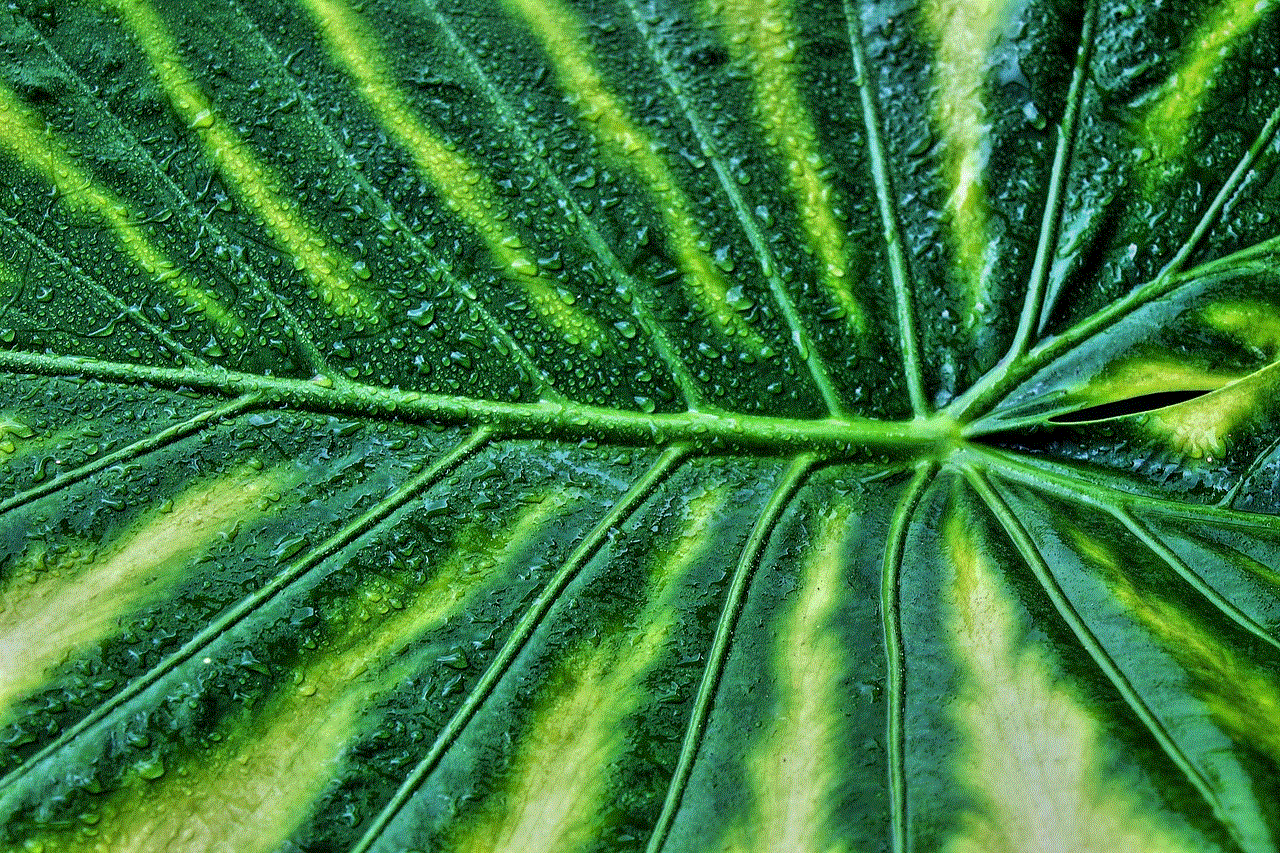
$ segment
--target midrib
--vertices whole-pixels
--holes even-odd
[[[229,396],[258,395],[264,405],[279,404],[295,410],[358,415],[419,423],[456,424],[488,424],[497,436],[535,436],[569,439],[591,439],[643,446],[686,444],[708,450],[737,449],[783,453],[816,452],[827,458],[851,457],[865,451],[895,451],[916,456],[939,454],[955,438],[955,424],[950,418],[924,418],[908,421],[883,421],[855,418],[802,419],[720,412],[645,413],[583,404],[545,401],[518,403],[408,391],[351,382],[311,381],[251,374],[214,367],[167,368],[71,357],[0,351],[0,370],[54,376],[81,376],[114,382],[190,389]]]

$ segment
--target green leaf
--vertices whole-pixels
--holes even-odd
[[[838,851],[1266,853],[1280,847],[1280,247],[1280,4],[1273,0],[820,2],[720,0],[414,0],[106,0],[102,4],[17,0],[0,22],[0,849],[29,851]]]

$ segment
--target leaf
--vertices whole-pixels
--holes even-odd
[[[506,0],[502,3],[110,0],[102,5],[21,0],[3,16],[0,94],[0,820],[4,850],[381,851],[1275,851],[1280,845],[1274,781],[1280,766],[1280,182],[1280,15],[1273,0],[828,2]]]

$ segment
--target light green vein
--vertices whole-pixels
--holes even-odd
[[[413,796],[491,693],[565,589],[602,546],[611,532],[637,509],[688,456],[688,447],[672,447],[663,452],[649,469],[595,526],[568,557],[527,609],[488,667],[437,736],[427,754],[414,768],[349,852],[366,853],[374,844]]]
[[[1077,472],[1065,466],[1044,460],[1029,461],[1028,457],[976,444],[967,444],[963,452],[964,458],[972,460],[975,466],[989,469],[1000,477],[1078,503],[1082,503],[1110,513],[1115,506],[1137,507],[1184,520],[1221,525],[1226,524],[1267,532],[1280,532],[1280,520],[1272,516],[1243,512],[1222,507],[1169,499],[1128,490],[1118,484],[1108,483],[1104,474],[1097,471]]]
[[[1185,153],[1193,123],[1202,109],[1223,65],[1235,45],[1249,34],[1275,6],[1275,0],[1226,0],[1205,13],[1204,19],[1184,48],[1178,64],[1161,89],[1159,95],[1142,121],[1142,126],[1149,138],[1154,156],[1152,166],[1163,166]]]
[[[1097,17],[1096,2],[1090,1],[1084,11],[1084,19],[1074,68],[1067,95],[1066,108],[1058,128],[1055,151],[1031,275],[1017,329],[1004,361],[1011,361],[1024,353],[1029,345],[1032,333],[1041,323],[1053,258],[1058,246],[1061,221],[1067,198],[1065,188],[1077,133],[1078,119],[1086,88],[1085,83],[1087,70],[1092,56]]]
[[[596,223],[576,200],[566,185],[547,163],[544,146],[535,144],[513,106],[487,73],[474,52],[462,41],[453,25],[437,8],[434,0],[421,0],[452,47],[462,58],[468,70],[503,121],[506,129],[516,141],[541,178],[554,190],[557,197],[567,208],[590,248],[610,274],[618,288],[619,294],[628,304],[633,315],[652,343],[690,409],[707,411],[713,408],[705,398],[699,384],[651,308],[651,303],[656,301],[651,288],[644,287],[627,273],[622,263],[609,246]]]
[[[563,0],[505,0],[506,9],[536,38],[552,72],[583,126],[610,161],[639,180],[664,225],[663,239],[679,271],[687,294],[720,334],[740,351],[764,359],[773,351],[749,319],[745,309],[731,297],[734,284],[710,255],[708,239],[696,206],[670,167],[667,153],[632,115],[628,105],[618,96],[597,63],[585,34],[586,24]]]
[[[19,373],[90,377],[115,382],[201,390],[232,396],[256,392],[271,402],[309,411],[330,412],[431,423],[484,423],[508,436],[607,439],[648,446],[684,441],[707,450],[721,451],[732,448],[756,448],[784,454],[789,451],[820,451],[828,458],[860,456],[870,449],[906,453],[940,454],[950,451],[956,436],[954,421],[944,418],[897,422],[855,418],[808,420],[741,414],[700,412],[650,414],[588,405],[549,402],[515,403],[377,387],[350,382],[336,384],[257,375],[217,368],[163,368],[79,358],[0,351],[0,368]]]
[[[899,343],[912,410],[918,418],[930,411],[923,384],[913,292],[895,193],[889,173],[885,145],[880,133],[880,122],[877,105],[872,95],[872,86],[862,38],[860,20],[851,0],[842,0],[854,65],[854,83],[858,90],[864,121],[869,157],[882,223],[887,257],[894,289]]]
[[[733,574],[717,624],[713,640],[685,730],[685,736],[667,791],[663,806],[646,846],[646,853],[659,853],[666,842],[687,787],[706,729],[727,659],[732,638],[752,579],[778,521],[811,470],[816,460],[812,454],[804,454],[794,459],[785,471],[755,523]]]
[[[221,406],[203,411],[179,423],[61,474],[47,481],[10,495],[0,501],[0,514],[4,513],[60,490],[108,468],[128,462],[201,431],[208,426],[244,413],[254,407],[260,399],[257,395],[247,394]]]
[[[260,160],[256,151],[242,139],[236,128],[220,114],[186,66],[179,45],[149,0],[109,0],[108,5],[119,15],[122,25],[134,35],[173,111],[184,120],[203,146],[204,152],[244,203],[255,211],[279,248],[290,255],[297,267],[305,272],[317,297],[336,315],[375,324],[379,321],[375,302],[360,282],[352,261],[325,235],[312,226],[295,201],[287,196],[278,175]]]
[[[900,601],[901,595],[901,574],[910,522],[936,469],[935,465],[921,464],[906,488],[892,518],[883,561],[880,596],[882,626],[888,675],[886,725],[886,752],[889,798],[891,853],[907,853],[907,803],[905,757],[905,689],[906,663],[902,640]]]
[[[831,372],[819,353],[789,291],[777,272],[777,264],[755,219],[742,195],[725,159],[685,90],[681,79],[667,55],[658,47],[648,24],[633,0],[625,0],[634,23],[664,82],[673,94],[685,118],[698,140],[702,151],[714,168],[719,183],[740,225],[756,253],[762,273],[790,331],[793,345],[805,363],[831,415],[836,418],[842,415],[844,408],[831,376]]]
[[[105,225],[124,254],[154,283],[169,291],[188,306],[201,312],[220,331],[234,338],[242,338],[247,333],[241,319],[212,293],[193,280],[156,246],[139,224],[139,218],[124,201],[98,183],[78,165],[48,129],[44,120],[4,84],[0,82],[0,145],[55,188],[62,201],[73,211],[91,215]]]
[[[809,249],[819,262],[819,278],[831,303],[860,337],[867,333],[866,311],[854,291],[846,223],[840,221],[835,184],[829,179],[827,160],[823,155],[814,119],[802,88],[801,61],[805,43],[798,30],[794,5],[790,0],[710,0],[709,8],[724,32],[724,40],[734,57],[749,68],[755,95],[755,114],[768,146],[779,156]]]
[[[570,344],[598,354],[606,348],[607,336],[598,320],[562,295],[563,286],[548,277],[507,218],[500,195],[490,176],[431,128],[414,112],[395,80],[393,69],[384,61],[376,39],[356,12],[339,0],[300,0],[317,26],[332,59],[350,76],[356,91],[391,138],[410,155],[419,171],[431,181],[443,203],[484,241],[492,257],[525,294],[531,307]]]

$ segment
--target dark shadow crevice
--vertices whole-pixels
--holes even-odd
[[[1210,393],[1212,389],[1202,390],[1180,390],[1149,393],[1084,408],[1054,416],[1048,419],[1050,423],[1067,424],[1089,422],[1141,413],[1163,408],[1188,401]]]

